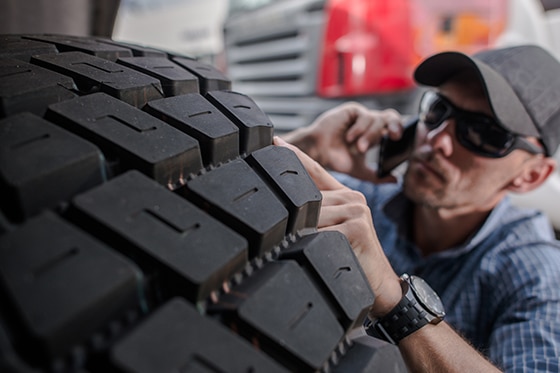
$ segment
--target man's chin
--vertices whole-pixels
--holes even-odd
[[[416,171],[408,169],[403,178],[403,191],[406,197],[416,204],[435,206],[439,205],[442,197],[445,193],[444,190],[444,186],[439,178],[433,176],[429,177],[423,176],[419,177]]]

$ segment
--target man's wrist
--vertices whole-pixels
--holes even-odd
[[[403,295],[400,301],[394,308],[384,315],[371,318],[366,327],[367,334],[387,341],[394,344],[398,344],[400,340],[429,324],[437,324],[442,321],[445,316],[445,312],[444,307],[438,295],[422,278],[415,276],[411,276],[405,273],[400,277],[401,281]]]
[[[376,296],[374,303],[369,313],[369,317],[372,319],[376,319],[384,316],[390,312],[401,300],[404,294],[401,280],[396,276],[391,276],[392,279],[383,281],[383,288],[379,287],[373,292]]]

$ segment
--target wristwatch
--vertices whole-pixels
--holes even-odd
[[[415,276],[410,276],[405,273],[400,277],[404,295],[400,302],[386,315],[380,318],[373,320],[367,320],[365,324],[366,331],[368,335],[384,340],[393,344],[398,344],[400,340],[430,323],[437,324],[443,320],[445,313],[443,305],[438,295],[422,278]]]

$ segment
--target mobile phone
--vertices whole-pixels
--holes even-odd
[[[403,126],[403,132],[401,138],[398,140],[393,140],[387,135],[382,138],[379,148],[378,165],[377,174],[379,178],[382,178],[389,175],[391,171],[408,159],[409,156],[413,148],[416,130],[416,126],[418,122],[418,117],[416,116],[409,119]]]

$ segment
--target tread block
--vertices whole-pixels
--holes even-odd
[[[121,171],[136,168],[160,183],[172,187],[183,182],[181,180],[190,173],[198,172],[202,167],[202,161],[198,141],[144,112],[103,93],[98,93],[72,100],[51,105],[46,114],[46,118],[83,137],[99,146],[106,155],[119,158]]]
[[[54,44],[60,52],[76,51],[81,52],[111,61],[115,61],[120,57],[127,57],[132,56],[132,52],[127,48],[118,45],[105,43],[91,38],[76,37],[65,35],[26,35],[25,38]]]
[[[287,148],[274,146],[269,146],[252,153],[246,158],[247,162],[260,170],[258,174],[265,175],[266,179],[273,188],[282,198],[290,213],[290,217],[288,225],[288,232],[295,233],[300,230],[306,228],[314,228],[317,226],[322,197],[320,192],[295,154]]]
[[[262,270],[254,274],[252,281],[242,283],[231,292],[221,297],[216,307],[224,307],[226,312],[232,309],[231,322],[238,323],[237,329],[248,338],[257,338],[262,350],[291,367],[291,371],[316,371],[325,363],[344,336],[344,332],[326,303],[305,273],[294,261],[268,262]]]
[[[207,207],[212,215],[223,221],[227,221],[238,232],[248,239],[251,257],[263,255],[268,250],[281,242],[286,232],[288,217],[288,212],[282,204],[259,176],[242,159],[236,159],[209,172],[201,175],[187,182],[187,197],[195,201],[198,205]]]
[[[141,108],[151,100],[163,98],[164,94],[159,80],[131,69],[122,65],[80,52],[67,52],[63,53],[32,56],[31,62],[44,67],[72,77],[80,90],[85,93],[102,91],[131,105]]]
[[[22,37],[14,35],[4,35],[0,37],[0,58],[4,59],[15,59],[29,62],[32,55],[54,53],[58,53],[56,47],[52,44],[36,41],[24,39]]]
[[[340,363],[332,369],[332,373],[362,372],[378,372],[409,373],[401,354],[397,346],[388,343],[381,340],[365,335],[356,338],[352,340],[353,343]]]
[[[117,63],[131,68],[158,79],[161,83],[165,96],[176,96],[191,93],[199,93],[199,87],[198,78],[192,73],[169,60],[165,57],[132,57],[120,58]]]
[[[206,63],[203,63],[193,59],[182,57],[173,57],[172,59],[174,62],[187,69],[199,78],[199,89],[201,93],[217,90],[231,90],[231,82],[229,78],[216,68]]]
[[[203,300],[213,291],[220,288],[223,282],[235,273],[242,270],[247,262],[247,243],[245,239],[184,199],[135,171],[131,171],[73,199],[73,207],[77,210],[69,216],[79,224],[90,224],[97,227],[101,236],[110,241],[111,245],[137,260],[148,271],[157,272],[162,278],[161,290],[172,295],[180,294],[193,301]]]
[[[95,40],[102,43],[107,44],[123,47],[130,50],[134,57],[168,57],[166,52],[149,47],[144,46],[125,42],[117,42],[111,39],[101,37],[97,37]]]
[[[201,95],[194,93],[150,102],[144,109],[151,114],[172,125],[172,126],[198,140],[201,147],[203,161],[204,165],[216,164],[227,161],[239,156],[239,129],[232,122]]]
[[[338,319],[345,328],[351,329],[362,324],[374,300],[374,294],[350,245],[344,235],[335,231],[327,231],[305,236],[281,254],[280,259],[295,259],[301,266],[305,268],[324,285],[329,298],[336,306]]]
[[[247,96],[240,93],[228,91],[215,91],[206,94],[206,98],[215,105],[231,120],[240,128],[241,144],[241,153],[249,153],[272,144],[273,126],[269,118],[256,104],[252,99]]]
[[[84,342],[93,332],[115,318],[122,316],[123,312],[140,307],[141,274],[136,266],[101,243],[63,220],[51,212],[45,212],[14,231],[0,237],[0,281],[8,296],[10,306],[16,309],[21,318],[19,322],[23,324],[29,339],[19,341],[23,350],[29,353],[60,356],[66,354],[73,345]]]
[[[7,328],[3,324],[1,319],[0,322],[0,351],[2,352],[0,355],[0,367],[2,368],[2,372],[11,373],[37,373],[37,371],[28,366],[21,358],[14,349],[8,333]]]
[[[25,111],[31,112],[41,116],[44,114],[48,105],[76,97],[77,95],[71,91],[77,89],[72,79],[68,77],[52,71],[14,59],[0,59],[0,118]]]
[[[194,307],[180,298],[176,298],[171,300],[155,312],[135,330],[118,343],[111,352],[111,359],[113,363],[120,371],[140,373],[159,372],[247,372],[256,373],[289,372],[274,361],[254,348],[248,343],[220,324],[200,315]]]
[[[105,171],[101,153],[97,147],[67,131],[30,113],[21,113],[0,121],[0,191],[2,195],[1,208],[10,219],[17,221],[34,215],[47,208],[54,208],[58,203],[69,200],[75,195],[103,182],[105,177]]]

